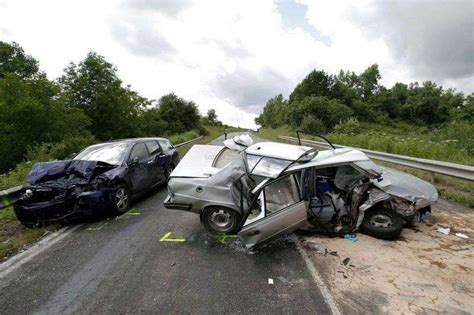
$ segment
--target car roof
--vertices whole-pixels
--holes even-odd
[[[143,141],[158,140],[164,140],[169,141],[169,139],[158,137],[145,137],[141,138],[133,138],[121,139],[113,140],[96,144],[97,145],[119,144],[121,143],[126,144],[139,142]]]
[[[248,154],[268,157],[287,160],[296,161],[307,152],[314,149],[310,147],[294,145],[282,143],[272,142],[260,142],[252,145],[248,147],[245,151]]]
[[[310,161],[303,164],[298,164],[291,166],[287,169],[287,172],[293,171],[306,168],[313,167],[326,167],[335,166],[343,164],[370,160],[368,156],[364,153],[358,150],[353,149],[349,148],[340,148],[332,150],[325,150],[319,151],[317,155]]]

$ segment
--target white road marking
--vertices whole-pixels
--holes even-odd
[[[293,235],[293,239],[296,245],[298,251],[302,257],[307,267],[311,274],[314,281],[319,288],[324,299],[331,310],[332,314],[336,315],[340,315],[341,313],[334,299],[329,290],[323,281],[321,276],[315,267],[313,263],[304,249],[301,244],[297,236]]]
[[[55,232],[50,235],[45,237],[38,242],[34,245],[26,250],[17,254],[10,258],[6,261],[0,264],[0,279],[4,278],[7,275],[11,272],[29,261],[36,256],[60,241],[79,228],[83,224],[72,227],[64,227]]]

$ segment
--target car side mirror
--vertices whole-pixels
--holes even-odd
[[[138,157],[134,157],[130,162],[129,160],[129,164],[130,166],[134,165],[138,165],[139,163],[139,159]]]

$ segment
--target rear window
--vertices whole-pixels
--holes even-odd
[[[255,175],[266,177],[275,178],[279,176],[281,172],[282,172],[292,163],[291,161],[272,158],[266,157],[262,157],[257,164],[253,169],[251,173]]]
[[[160,151],[160,147],[157,142],[158,141],[146,141],[145,144],[148,150],[150,155],[153,155],[159,152]]]

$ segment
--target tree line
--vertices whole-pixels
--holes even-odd
[[[268,128],[274,128],[286,125],[310,133],[325,133],[333,131],[335,126],[350,119],[356,119],[360,121],[384,124],[393,124],[399,121],[419,126],[424,126],[431,128],[442,126],[454,121],[460,121],[474,123],[474,94],[466,95],[453,89],[445,89],[431,81],[427,81],[420,84],[416,82],[408,84],[397,83],[391,88],[387,88],[380,84],[381,76],[377,64],[373,64],[360,74],[349,71],[341,71],[336,75],[329,74],[321,70],[313,70],[297,85],[287,100],[280,94],[268,100],[262,112],[255,120],[258,125]]]
[[[206,132],[202,124],[220,124],[213,110],[208,113],[208,117],[201,117],[196,104],[171,93],[163,96],[157,100],[150,100],[142,96],[129,86],[125,86],[117,74],[117,69],[102,56],[92,51],[78,64],[70,63],[59,78],[55,80],[49,80],[44,72],[40,69],[38,61],[28,54],[16,43],[0,42],[0,174],[6,171],[22,161],[31,147],[44,143],[57,143],[62,141],[66,143],[88,144],[94,141],[104,141],[123,138],[149,136],[165,136],[195,130],[202,134]]]

